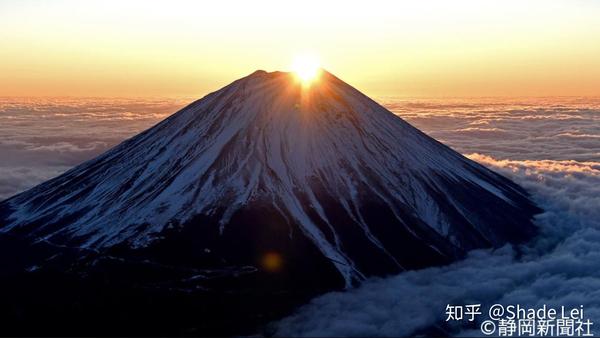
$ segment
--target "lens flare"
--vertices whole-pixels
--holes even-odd
[[[272,272],[276,272],[280,270],[282,266],[283,262],[281,255],[275,252],[269,252],[265,254],[264,254],[261,260],[261,264],[263,268],[267,271]]]

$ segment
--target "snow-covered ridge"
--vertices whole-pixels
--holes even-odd
[[[347,282],[365,277],[345,248],[351,245],[340,237],[339,229],[348,226],[334,217],[324,199],[336,201],[353,224],[359,225],[366,239],[403,269],[400,260],[374,231],[372,221],[366,220],[364,210],[368,202],[376,200],[392,212],[397,221],[417,240],[421,240],[441,255],[451,255],[449,248],[439,246],[439,237],[458,250],[503,243],[522,224],[511,224],[530,219],[533,208],[523,190],[508,180],[469,160],[424,134],[330,73],[323,71],[319,80],[307,88],[300,85],[290,73],[257,71],[189,105],[150,129],[122,143],[106,153],[32,189],[0,203],[0,217],[3,209],[6,216],[0,224],[2,232],[21,232],[50,241],[97,249],[124,243],[134,248],[146,246],[161,239],[161,233],[172,224],[187,224],[197,215],[219,217],[219,232],[227,231],[230,219],[238,210],[260,203],[286,218],[287,226],[296,225],[338,269]],[[502,224],[501,220],[506,212],[518,215]],[[423,231],[430,231],[436,239],[423,238]],[[430,230],[420,229],[424,223]]]

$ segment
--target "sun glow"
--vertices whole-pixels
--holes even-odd
[[[454,0],[407,1],[373,0],[368,2],[335,0],[329,1],[305,0],[290,9],[290,2],[271,0],[245,1],[240,0],[203,2],[188,0],[161,1],[153,0],[99,0],[77,1],[0,0],[0,96],[161,97],[197,97],[212,91],[256,69],[292,70],[293,57],[302,54],[315,54],[323,67],[371,96],[437,97],[512,96],[598,96],[600,85],[600,44],[589,41],[600,41],[600,1],[536,0]],[[310,78],[315,67],[301,67],[298,74],[290,74],[291,80],[299,84]],[[317,81],[312,81],[313,87],[325,73],[317,71]]]
[[[309,54],[304,54],[295,57],[292,64],[292,68],[294,72],[303,84],[309,84],[315,80],[318,76],[320,72],[320,64],[318,59],[316,56]]]

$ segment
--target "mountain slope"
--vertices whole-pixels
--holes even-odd
[[[537,210],[520,187],[435,141],[331,74],[323,71],[319,80],[310,87],[301,86],[290,73],[257,71],[191,104],[150,129],[124,142],[106,153],[32,189],[0,203],[0,231],[36,241],[100,253],[117,252],[119,257],[138,257],[173,266],[274,275],[305,275],[306,283],[330,287],[348,286],[371,275],[382,275],[451,261],[471,249],[522,241],[536,233],[530,219]]]

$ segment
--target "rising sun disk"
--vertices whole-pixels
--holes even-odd
[[[319,73],[320,68],[320,64],[318,58],[312,55],[298,55],[294,60],[292,66],[293,71],[303,84],[308,84],[315,80]]]

